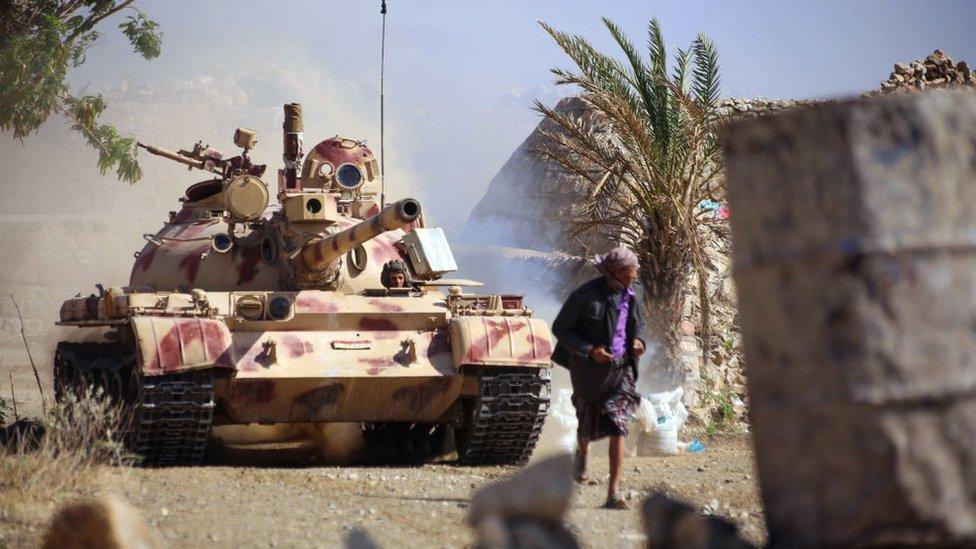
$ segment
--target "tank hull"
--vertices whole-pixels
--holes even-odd
[[[460,433],[461,458],[473,463],[516,463],[528,458],[548,408],[548,373],[552,342],[546,323],[515,310],[486,314],[454,314],[447,296],[438,292],[377,292],[351,295],[336,291],[260,292],[126,292],[110,288],[103,296],[68,300],[62,309],[62,324],[88,329],[107,326],[115,330],[111,344],[61,343],[55,376],[60,386],[100,386],[135,410],[134,449],[159,464],[189,463],[199,459],[211,425],[338,423],[426,425],[447,427]],[[157,428],[162,421],[180,444],[158,444]],[[268,318],[276,300],[289,305],[278,318]]]
[[[237,378],[216,385],[216,400],[218,408],[223,414],[217,418],[217,424],[336,422],[406,422],[439,423],[447,421],[452,407],[460,399],[463,380],[461,375],[419,376],[366,379],[361,377],[295,378]]]

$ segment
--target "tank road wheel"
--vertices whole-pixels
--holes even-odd
[[[479,396],[466,403],[464,423],[457,433],[458,453],[461,463],[473,465],[488,464],[522,465],[528,460],[537,442],[550,402],[550,370],[521,367],[485,367],[474,371],[479,374]]]
[[[390,422],[368,424],[364,425],[364,435],[369,451],[376,463],[400,463],[419,464],[426,463],[449,452],[445,451],[450,433],[450,425],[444,424]]]
[[[62,402],[69,390],[79,396],[100,394],[122,406],[123,427],[119,430],[128,449],[141,457],[141,463],[148,465],[197,465],[203,460],[206,443],[210,433],[214,407],[212,374],[195,372],[151,377],[143,377],[136,365],[134,357],[122,347],[113,343],[75,343],[61,342],[56,349],[54,371],[56,399]]]

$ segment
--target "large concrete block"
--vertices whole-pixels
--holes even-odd
[[[830,104],[735,124],[725,133],[729,195],[732,214],[734,274],[740,298],[740,314],[760,483],[773,544],[787,546],[824,546],[862,542],[976,540],[976,93],[928,94]]]

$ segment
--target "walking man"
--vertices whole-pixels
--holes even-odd
[[[620,496],[619,483],[623,460],[624,440],[628,433],[630,419],[640,403],[640,397],[636,390],[637,361],[646,348],[643,338],[645,326],[642,308],[643,297],[641,287],[635,284],[638,271],[638,261],[634,252],[618,246],[603,257],[597,257],[597,269],[603,275],[584,284],[572,293],[564,304],[553,324],[552,331],[558,341],[552,360],[570,370],[573,389],[572,400],[578,420],[576,460],[576,477],[578,482],[586,481],[586,465],[589,442],[609,436],[609,452],[610,476],[606,508],[627,509],[628,505]]]

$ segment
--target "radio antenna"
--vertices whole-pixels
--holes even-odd
[[[386,0],[381,0],[382,29],[381,38],[381,64],[380,87],[380,169],[381,191],[381,209],[385,207],[385,166],[384,143],[384,86],[385,64],[385,32],[386,24],[387,4]]]

